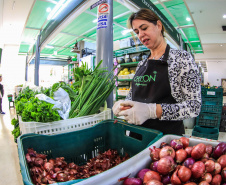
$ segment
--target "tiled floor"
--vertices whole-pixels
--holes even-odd
[[[12,107],[9,111],[9,107],[8,102],[6,98],[4,98],[3,101],[3,108],[6,113],[5,115],[0,115],[0,146],[1,150],[0,155],[0,185],[23,185],[22,178],[20,172],[19,160],[18,158],[17,145],[14,141],[14,139],[11,133],[12,129],[13,131],[13,127],[11,124],[11,119],[15,117],[15,111]],[[222,141],[226,141],[226,133],[220,132],[218,140]],[[192,129],[186,129],[186,135],[191,135],[192,131]],[[226,97],[224,97],[224,101],[226,104]]]

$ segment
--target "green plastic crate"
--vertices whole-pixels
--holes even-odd
[[[201,112],[197,118],[196,119],[196,125],[200,126],[211,127],[215,127],[219,128],[221,119],[221,113],[207,113]]]
[[[201,87],[201,93],[202,97],[207,98],[223,98],[223,88],[214,88],[216,89],[212,88],[212,90],[210,87],[210,89],[203,87]]]
[[[109,149],[117,149],[118,153],[123,156],[128,153],[131,158],[127,160],[131,160],[134,156],[146,148],[151,144],[161,138],[163,134],[159,131],[145,128],[125,123],[126,122],[120,121],[114,123],[115,120],[105,120],[94,126],[89,128],[77,131],[62,134],[52,135],[24,134],[18,138],[18,149],[21,171],[23,181],[25,185],[32,185],[32,181],[30,177],[28,166],[26,162],[25,156],[28,148],[32,148],[39,153],[43,153],[48,155],[47,159],[60,157],[64,157],[67,162],[73,162],[79,165],[83,165],[91,158],[95,157],[99,152],[103,152]],[[106,177],[106,172],[111,170],[114,171],[114,168],[119,168],[121,170],[129,168],[122,164],[128,162],[126,161],[117,166],[99,174],[99,178]],[[131,131],[142,135],[142,140],[138,140],[127,135],[127,131]],[[64,182],[56,183],[62,185],[67,185],[76,183],[85,179],[81,179],[79,180],[75,180]],[[113,172],[109,173],[109,178],[112,178]],[[114,179],[117,181],[120,177],[120,173],[118,179]],[[105,172],[105,175],[101,174]],[[116,176],[113,178],[117,178]]]
[[[206,98],[202,97],[202,101],[201,112],[216,113],[218,113],[222,112],[222,108],[223,100],[222,98]]]
[[[192,135],[193,136],[204,138],[218,140],[219,133],[219,129],[217,128],[210,128],[198,126],[196,126],[193,128]]]

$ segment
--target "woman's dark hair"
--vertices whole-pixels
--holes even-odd
[[[160,21],[159,17],[152,11],[149,9],[142,8],[142,10],[141,8],[138,12],[131,14],[131,15],[128,20],[128,26],[130,30],[132,28],[132,24],[133,20],[137,19],[144,20],[145,20],[154,24],[155,25],[156,25],[158,20]],[[162,28],[161,32],[164,38],[164,32],[165,30],[163,25],[162,24]]]

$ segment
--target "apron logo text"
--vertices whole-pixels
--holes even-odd
[[[157,72],[156,71],[152,72],[154,73],[153,77],[152,75],[136,76],[134,78],[134,82],[136,82],[136,86],[147,86],[147,82],[148,83],[152,81],[155,81],[156,80],[156,76]]]

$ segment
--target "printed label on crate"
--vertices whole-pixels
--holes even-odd
[[[216,95],[216,92],[214,91],[207,91],[207,95]]]

